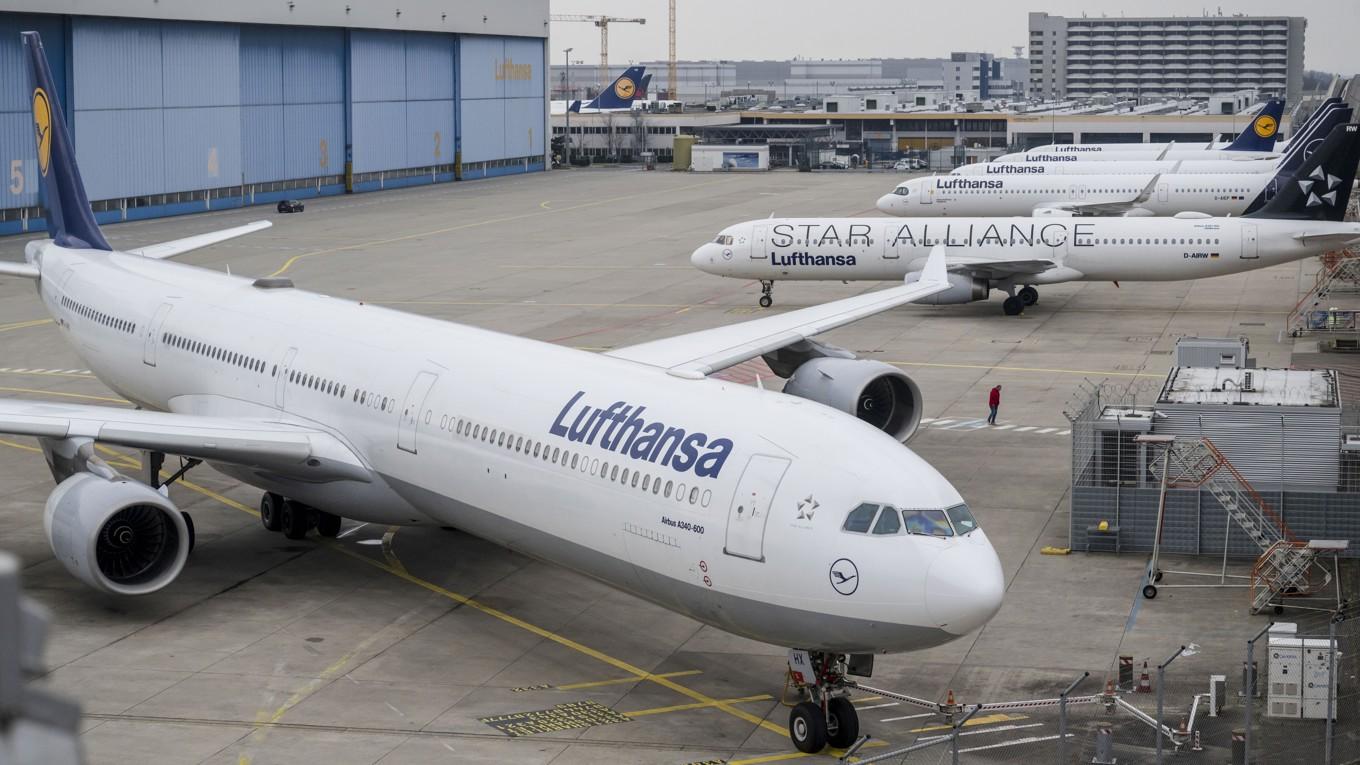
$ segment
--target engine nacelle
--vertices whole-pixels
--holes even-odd
[[[987,299],[991,288],[990,281],[986,279],[981,279],[957,273],[948,273],[947,277],[950,285],[949,289],[916,301],[917,304],[946,305],[963,304]],[[912,282],[919,280],[921,274],[916,273],[907,281]]]
[[[922,398],[920,390],[913,380],[899,369],[879,361],[841,358],[814,358],[800,365],[782,389],[785,393],[814,401],[853,415],[901,441],[907,441],[916,431],[921,420]]]
[[[185,564],[189,549],[189,532],[182,514],[172,502],[145,484],[120,476],[111,479],[87,472],[73,474],[61,482],[48,497],[45,508],[44,527],[55,557],[77,578],[100,591],[122,595],[150,594],[166,586],[178,576]]]

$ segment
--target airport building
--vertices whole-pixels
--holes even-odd
[[[545,169],[547,0],[509,5],[483,0],[447,5],[424,1],[310,5],[252,0],[230,3],[150,4],[113,0],[32,0],[6,3],[0,15],[0,59],[9,75],[0,84],[0,156],[7,161],[4,202],[0,206],[0,234],[41,229],[37,168],[19,31],[38,30],[55,73],[90,197],[101,222],[232,207],[275,200],[534,171]]]
[[[1215,94],[1246,89],[1269,95],[1281,95],[1294,104],[1302,95],[1306,18],[1285,16],[1095,17],[1070,18],[1032,11],[1029,15],[1030,80],[1034,95],[1047,98],[1087,97],[1105,94],[1127,98],[1160,98],[1183,97],[1204,99]]]

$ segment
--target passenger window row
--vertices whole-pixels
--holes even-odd
[[[526,457],[573,470],[636,490],[669,499],[673,497],[677,502],[708,507],[713,499],[711,490],[663,479],[617,463],[612,464],[590,456],[468,420],[445,415],[441,419],[439,427],[453,435],[488,444]]]
[[[305,373],[295,369],[286,371],[288,382],[323,394],[343,398],[347,392],[347,386],[311,373]]]
[[[238,367],[254,373],[263,374],[266,369],[266,362],[244,354],[170,332],[162,333],[161,339],[162,343],[168,346]]]
[[[366,390],[356,389],[351,396],[351,402],[386,412],[395,411],[395,399],[380,395]],[[340,395],[344,396],[348,386],[340,386]]]
[[[61,303],[64,308],[85,318],[116,330],[130,334],[136,334],[136,324],[130,321],[112,316],[80,303],[68,297],[61,297]]]

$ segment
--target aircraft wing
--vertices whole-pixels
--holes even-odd
[[[999,280],[1022,275],[1034,275],[1056,268],[1057,264],[1051,260],[1039,259],[1001,261],[972,256],[950,257],[948,264],[948,271],[988,279]]]
[[[1040,205],[1034,209],[1053,209],[1069,211],[1077,215],[1100,216],[1114,216],[1125,215],[1151,199],[1161,174],[1153,174],[1151,179],[1139,193],[1130,199],[1121,201],[1083,202],[1063,202]],[[1181,162],[1177,161],[1170,172],[1178,172]]]
[[[165,259],[183,254],[187,252],[268,228],[272,226],[271,221],[257,221],[237,227],[193,236],[185,238],[148,246],[128,251],[129,253],[155,259]]]
[[[371,481],[368,467],[338,438],[322,430],[285,422],[158,412],[112,407],[5,399],[0,401],[0,433],[53,439],[88,438],[101,443],[246,466],[303,481],[320,483],[338,480]]]
[[[888,289],[843,299],[778,315],[612,350],[607,355],[663,368],[678,376],[698,378],[889,309],[927,297],[950,288],[945,263],[945,246],[937,245],[932,250],[919,280]]]

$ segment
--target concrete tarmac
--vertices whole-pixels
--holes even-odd
[[[783,647],[753,643],[698,624],[568,571],[520,556],[457,531],[383,528],[346,522],[339,539],[290,541],[260,528],[256,490],[199,467],[171,495],[195,519],[198,545],[179,581],[161,592],[133,600],[97,596],[53,560],[42,531],[42,508],[53,482],[32,439],[0,439],[0,547],[21,556],[25,588],[55,613],[45,683],[82,701],[89,762],[228,763],[302,762],[751,763],[803,759],[787,741]],[[1098,692],[1121,653],[1156,662],[1190,641],[1203,650],[1175,663],[1166,701],[1182,715],[1211,672],[1236,676],[1247,639],[1267,622],[1248,615],[1242,591],[1166,590],[1153,602],[1138,597],[1143,555],[1041,555],[1043,546],[1066,547],[1071,457],[1065,408],[1084,380],[1156,385],[1165,374],[1177,336],[1247,336],[1261,366],[1288,366],[1292,347],[1278,335],[1308,264],[1191,283],[1068,284],[1042,288],[1040,302],[1018,318],[1002,316],[1000,298],[964,306],[904,307],[826,335],[824,340],[903,368],[921,384],[929,422],[910,444],[958,487],[998,549],[1008,581],[1005,605],[987,626],[946,646],[915,654],[878,657],[872,684],[942,701],[950,688],[962,702],[1051,697],[1086,670],[1093,674],[1077,692]],[[308,201],[305,214],[279,215],[264,207],[108,226],[108,239],[123,250],[264,218],[275,222],[269,230],[187,255],[183,261],[238,274],[290,276],[300,288],[597,351],[724,324],[880,288],[871,284],[777,283],[774,309],[757,309],[758,284],[708,276],[689,266],[690,251],[732,222],[771,215],[871,215],[875,199],[902,176],[854,173],[687,174],[594,168]],[[29,281],[0,278],[0,396],[124,406],[87,370],[45,315]],[[1045,709],[982,716],[967,729],[962,762],[1052,762],[1058,729],[1056,713]],[[884,698],[856,696],[872,753],[940,734],[939,720]],[[1120,727],[1121,762],[1151,761],[1152,734],[1136,725]],[[1091,725],[1101,717],[1089,706],[1074,713],[1072,751],[1090,751]],[[988,390],[1002,383],[1001,428],[982,427]],[[1222,761],[1227,739],[1180,761]],[[0,241],[0,258],[21,260],[24,236]],[[132,471],[141,455],[110,450],[107,458]],[[1217,559],[1176,562],[1216,572]],[[947,757],[939,747],[909,762]]]

